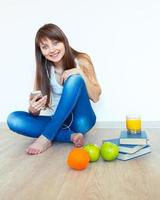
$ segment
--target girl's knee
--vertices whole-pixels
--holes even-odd
[[[16,131],[19,126],[21,126],[22,121],[21,120],[21,114],[24,113],[20,111],[17,111],[10,113],[7,118],[7,124],[9,128],[13,131]]]
[[[84,81],[81,75],[79,74],[76,74],[69,76],[65,82],[64,85],[70,85],[71,87],[71,85],[75,87],[77,85],[85,84],[84,83]]]

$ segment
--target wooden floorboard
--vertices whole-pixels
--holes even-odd
[[[67,155],[73,146],[72,144],[60,143],[56,143],[49,149],[45,152],[36,156],[30,156],[24,153],[26,148],[34,139],[22,136],[5,129],[0,129],[0,200],[76,200],[144,200],[160,200],[160,147],[159,143],[160,139],[160,129],[147,129],[150,137],[150,141],[152,149],[151,153],[133,160],[125,161],[116,160],[112,162],[106,162],[101,159],[98,162],[89,164],[87,169],[80,171],[76,171],[69,168],[66,164]],[[92,129],[86,136],[86,143],[94,143],[101,146],[102,139],[112,138],[118,136],[120,132],[120,129]]]

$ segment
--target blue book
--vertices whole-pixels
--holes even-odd
[[[121,139],[119,138],[115,138],[111,139],[103,140],[103,142],[111,142],[119,146],[119,152],[132,154],[138,151],[146,146],[147,145],[132,145],[124,144],[120,144],[119,140]]]
[[[141,149],[138,151],[132,154],[124,153],[119,153],[118,157],[117,158],[117,159],[125,161],[128,160],[139,157],[140,156],[147,154],[151,152],[151,148],[150,145],[145,146],[143,149]]]
[[[147,145],[149,140],[148,137],[147,133],[145,131],[141,131],[141,132],[136,134],[130,133],[129,134],[127,130],[123,130],[125,131],[121,131],[120,136],[120,144],[124,144],[137,145]]]

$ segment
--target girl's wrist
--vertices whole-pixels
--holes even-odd
[[[83,78],[84,76],[84,74],[82,70],[80,69],[78,69],[78,74],[80,74]]]
[[[28,107],[28,112],[33,115],[39,115],[40,113],[40,111],[34,112],[32,112]]]
[[[28,112],[33,115],[33,113],[28,107]]]

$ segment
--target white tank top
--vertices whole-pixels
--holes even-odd
[[[59,84],[57,80],[56,81],[56,76],[54,70],[54,65],[51,69],[51,81],[50,79],[51,87],[51,102],[52,114],[54,113],[60,100],[63,88],[63,86]]]

